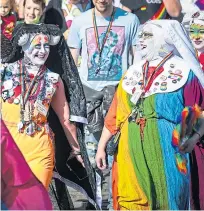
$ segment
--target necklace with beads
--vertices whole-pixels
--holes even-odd
[[[34,111],[34,107],[33,103],[30,102],[30,100],[36,92],[39,86],[39,84],[43,76],[46,69],[46,67],[45,66],[41,66],[39,70],[35,76],[31,79],[29,84],[28,85],[28,80],[26,80],[26,72],[25,67],[22,60],[20,62],[20,78],[21,90],[20,109],[20,121],[17,126],[19,132],[23,132],[25,128],[25,130],[27,135],[32,136],[35,132],[35,124],[33,121]]]
[[[92,10],[92,17],[93,21],[94,31],[97,47],[97,48],[99,55],[98,62],[98,66],[96,70],[96,75],[100,72],[101,66],[101,59],[103,50],[108,37],[111,30],[113,21],[114,21],[115,8],[114,6],[111,16],[108,27],[107,27],[104,38],[102,41],[102,45],[100,47],[99,34],[96,20],[95,9]]]

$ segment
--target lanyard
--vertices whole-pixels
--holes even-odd
[[[162,69],[162,70],[158,72],[159,73],[155,75],[155,74],[160,68],[173,54],[173,52],[172,52],[168,54],[157,66],[154,70],[149,78],[148,77],[149,62],[148,61],[146,62],[145,63],[142,68],[143,70],[143,79],[144,83],[143,81],[144,84],[143,85],[145,94],[148,90],[149,90],[153,81],[158,75],[164,71],[164,69]]]
[[[100,61],[102,53],[104,47],[109,34],[111,29],[114,18],[115,10],[115,8],[113,8],[113,11],[111,15],[111,20],[110,18],[109,24],[106,30],[105,36],[102,43],[102,44],[100,48],[99,36],[98,29],[96,21],[95,9],[92,10],[93,22],[95,37],[96,41],[99,54],[99,61]]]
[[[22,103],[21,101],[22,105],[23,110],[24,109],[30,95],[34,87],[35,83],[38,83],[39,80],[45,71],[45,66],[42,66],[38,72],[35,76],[30,84],[30,87],[29,85],[27,92],[25,89],[25,68],[23,64],[22,65],[22,61],[20,61],[20,77],[21,89]]]

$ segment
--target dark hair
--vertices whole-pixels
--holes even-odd
[[[42,5],[41,6],[43,11],[45,7],[45,0],[32,0],[34,3]],[[27,0],[24,0],[24,6],[25,8],[26,1]]]

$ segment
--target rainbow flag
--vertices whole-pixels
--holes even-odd
[[[159,9],[151,19],[152,20],[161,19],[165,19],[167,14],[166,11],[164,3],[162,1],[162,3]]]

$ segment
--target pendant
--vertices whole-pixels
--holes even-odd
[[[28,101],[25,106],[24,115],[24,121],[26,122],[30,121],[30,102]]]
[[[26,129],[26,134],[30,136],[32,136],[35,132],[35,124],[36,123],[33,122],[29,123],[28,127]]]
[[[21,130],[24,126],[23,122],[22,121],[18,123],[17,127],[19,132],[21,131]]]

